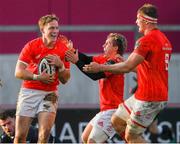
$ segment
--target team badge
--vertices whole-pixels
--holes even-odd
[[[48,61],[44,58],[40,61],[40,62],[38,66],[38,73],[41,74],[46,68],[46,73],[49,74],[54,74],[56,69],[55,66],[50,65]]]

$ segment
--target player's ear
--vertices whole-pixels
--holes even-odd
[[[118,50],[118,46],[116,46],[114,47],[117,52]]]
[[[41,33],[44,33],[44,29],[42,27],[40,30]]]

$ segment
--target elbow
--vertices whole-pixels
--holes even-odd
[[[61,80],[62,85],[63,84],[65,84],[69,81],[67,80]]]
[[[60,80],[62,84],[66,84],[70,78],[66,79],[68,78],[64,79],[62,79]]]
[[[21,72],[16,70],[15,73],[15,78],[22,79],[23,79],[23,77],[21,73]]]
[[[15,70],[15,75],[14,73],[15,78],[18,78],[18,75],[16,71]]]

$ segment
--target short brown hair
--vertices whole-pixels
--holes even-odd
[[[1,120],[5,120],[10,117],[13,118],[15,117],[15,111],[11,109],[1,109],[0,112],[0,118]]]
[[[154,5],[147,3],[145,4],[141,7],[138,9],[137,13],[144,14],[150,17],[155,18],[157,19],[158,17],[157,7]]]
[[[43,16],[39,19],[38,24],[40,29],[41,29],[48,23],[54,20],[59,21],[59,18],[54,14],[49,14],[44,16]]]
[[[111,33],[106,37],[108,38],[112,38],[113,39],[112,43],[113,41],[113,46],[118,46],[118,53],[121,55],[123,55],[125,51],[127,48],[127,39],[125,38],[126,37],[121,34],[117,33]]]

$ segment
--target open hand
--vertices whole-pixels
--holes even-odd
[[[91,62],[89,65],[85,65],[83,68],[83,71],[90,73],[95,73],[100,72],[101,68],[101,65],[95,62]]]
[[[70,50],[66,51],[65,56],[66,60],[74,64],[78,62],[77,61],[79,60],[78,54],[78,50],[77,49],[75,53],[73,49],[68,49]]]

